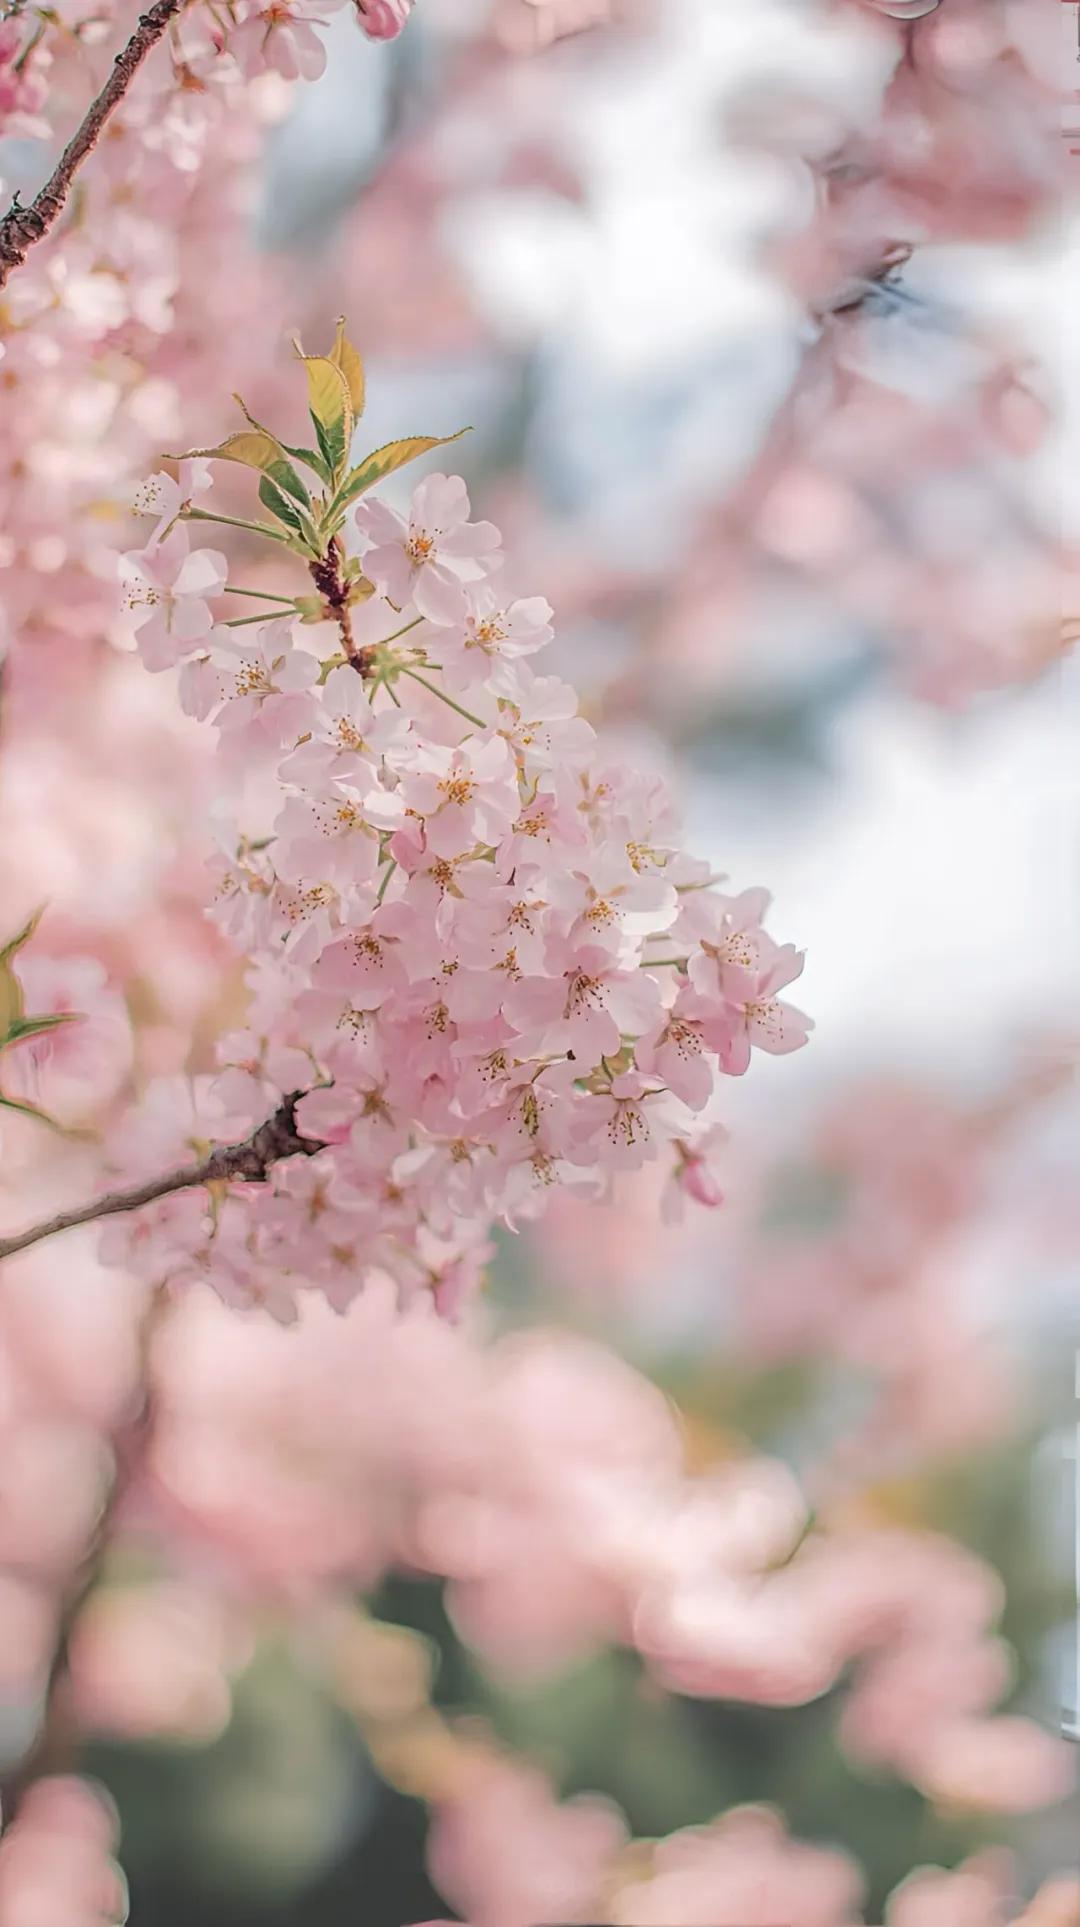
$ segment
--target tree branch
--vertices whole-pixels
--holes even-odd
[[[20,206],[17,195],[11,208],[0,222],[0,289],[5,285],[10,274],[24,262],[30,248],[46,236],[63,210],[80,167],[93,150],[111,114],[126,93],[142,62],[161,38],[173,18],[188,4],[188,0],[159,0],[141,17],[128,43],[117,56],[108,79],[66,147],[54,171],[28,207]]]
[[[345,578],[342,567],[343,559],[342,551],[336,537],[331,537],[324,558],[309,563],[309,571],[325,603],[328,616],[337,623],[342,640],[344,653],[348,661],[362,677],[369,677],[372,667],[372,652],[368,649],[358,648],[353,635],[349,601],[350,586]]]
[[[304,1092],[295,1092],[284,1098],[277,1111],[242,1143],[219,1146],[202,1160],[143,1184],[104,1195],[80,1207],[57,1215],[7,1239],[0,1239],[0,1261],[58,1233],[109,1216],[130,1212],[169,1194],[218,1181],[264,1182],[272,1165],[290,1156],[313,1156],[325,1146],[298,1134],[294,1110]]]

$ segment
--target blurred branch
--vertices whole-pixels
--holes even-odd
[[[151,1377],[153,1343],[170,1302],[166,1289],[159,1287],[151,1298],[139,1329],[139,1361],[132,1416],[113,1435],[114,1471],[112,1481],[80,1567],[61,1606],[53,1649],[44,1685],[40,1722],[28,1749],[0,1781],[0,1823],[5,1832],[17,1816],[23,1796],[39,1779],[69,1770],[78,1745],[79,1733],[71,1696],[70,1660],[72,1639],[83,1609],[101,1579],[119,1515],[146,1462],[156,1416]]]
[[[219,1146],[204,1159],[127,1190],[108,1193],[74,1210],[63,1212],[9,1238],[0,1240],[0,1259],[9,1257],[65,1230],[109,1216],[128,1213],[171,1193],[217,1182],[237,1180],[256,1183],[264,1181],[276,1162],[295,1155],[311,1156],[325,1147],[320,1142],[302,1137],[296,1129],[295,1107],[304,1093],[296,1092],[283,1099],[277,1111],[243,1142]]]
[[[28,207],[21,207],[17,194],[10,209],[0,222],[0,289],[5,285],[10,273],[23,264],[31,247],[45,237],[63,210],[79,169],[94,149],[109,118],[126,93],[138,69],[165,32],[173,18],[188,4],[188,0],[158,0],[142,17],[127,44],[117,56],[108,79],[65,148],[54,171]]]

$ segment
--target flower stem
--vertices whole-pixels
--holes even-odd
[[[400,672],[410,677],[453,710],[464,719],[479,729],[484,729],[486,725],[484,721],[463,707],[432,683],[411,668],[403,667]]]
[[[288,539],[280,532],[269,525],[193,508],[188,508],[181,511],[181,520],[195,519],[240,528],[287,545]]]
[[[250,589],[227,583],[224,588],[224,592],[245,597],[267,601],[280,604],[291,609],[295,609],[296,605],[294,598],[289,598],[263,591]]]
[[[384,647],[392,643],[418,626],[426,619],[422,617],[417,617],[382,640],[378,647]]]

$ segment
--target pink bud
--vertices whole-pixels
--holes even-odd
[[[413,0],[356,0],[357,10],[362,30],[370,40],[385,41],[394,39],[403,31],[412,8]]]

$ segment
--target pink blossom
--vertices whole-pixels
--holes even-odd
[[[407,734],[407,722],[394,710],[375,714],[362,680],[350,666],[341,666],[327,675],[321,701],[309,718],[313,726],[306,734],[306,741],[280,766],[283,778],[309,784],[331,776],[356,784],[372,779],[383,757],[402,747]],[[314,681],[318,673],[314,658],[306,658],[312,664],[310,681]]]
[[[397,37],[404,29],[412,9],[413,0],[356,0],[361,27],[368,38],[378,41],[390,40]]]
[[[148,670],[160,671],[171,667],[194,651],[209,635],[213,620],[207,598],[216,597],[223,589],[229,569],[225,556],[214,550],[199,549],[189,553],[189,539],[185,528],[177,527],[143,551],[121,557],[121,574],[125,584],[124,606],[133,618],[141,654]]]
[[[443,859],[462,854],[477,844],[492,845],[499,843],[518,813],[519,797],[512,758],[503,739],[496,736],[485,741],[475,739],[454,749],[432,745],[418,750],[409,773],[402,777],[399,791],[406,808],[421,818],[425,847]]]
[[[951,1872],[929,1867],[916,1868],[890,1895],[886,1905],[885,1927],[1005,1927],[1012,1914],[1012,1868],[1009,1855],[990,1850],[968,1859]]]
[[[2,1085],[11,1095],[23,1098],[68,1123],[102,1109],[119,1090],[131,1066],[133,1051],[131,1024],[123,998],[108,981],[105,969],[96,958],[53,958],[31,952],[20,960],[19,974],[28,1011],[41,1016],[71,1013],[74,1020],[29,1038],[4,1052]]]
[[[271,4],[263,6],[244,0],[245,10],[240,23],[229,36],[229,50],[245,77],[251,79],[270,69],[288,80],[316,80],[325,69],[326,55],[322,40],[314,29],[316,24],[323,24],[323,16],[344,4],[344,0],[271,0]]]
[[[1075,1785],[1075,1762],[1066,1742],[1045,1732],[1031,1720],[1018,1716],[999,1716],[992,1720],[978,1718],[943,1720],[925,1741],[910,1777],[932,1799],[952,1805],[1005,1812],[1032,1812],[1065,1799]]]
[[[105,1797],[87,1782],[73,1778],[46,1777],[29,1788],[15,1818],[0,1840],[0,1919],[14,1927],[44,1927],[45,1922],[62,1920],[70,1927],[100,1927],[100,1923],[123,1923],[127,1917],[127,1892],[122,1873],[112,1857],[117,1832],[113,1813]]]
[[[450,626],[466,621],[468,606],[462,584],[478,582],[498,565],[499,533],[489,522],[471,523],[469,497],[462,479],[433,473],[416,489],[407,521],[378,498],[370,497],[356,512],[356,527],[362,541],[365,573],[381,593],[402,610],[411,600],[422,617]]]
[[[462,1792],[438,1811],[429,1837],[428,1864],[436,1885],[457,1906],[466,1910],[477,1927],[533,1927],[537,1921],[595,1917],[605,1871],[625,1837],[621,1818],[605,1801],[582,1796],[558,1805],[541,1774],[505,1761],[480,1762]]]
[[[449,687],[465,690],[478,683],[500,690],[500,666],[517,662],[545,646],[551,640],[553,612],[549,603],[542,597],[521,598],[504,605],[488,582],[471,584],[466,592],[468,612],[462,624],[448,627],[439,634],[437,645],[440,665]]]
[[[676,1921],[688,1927],[718,1927],[718,1923],[739,1923],[739,1927],[773,1927],[782,1920],[798,1927],[856,1927],[862,1879],[845,1854],[791,1840],[779,1816],[762,1806],[733,1809],[711,1826],[677,1833],[656,1844],[648,1877],[620,1886],[611,1918],[627,1927],[669,1927]]]
[[[213,485],[213,477],[209,462],[200,458],[180,461],[176,480],[165,471],[154,474],[141,484],[132,502],[134,514],[155,517],[157,523],[151,542],[159,542],[169,531],[182,511],[207,493]]]
[[[303,694],[319,680],[318,660],[308,651],[295,647],[291,620],[285,616],[256,631],[254,640],[243,640],[218,629],[212,637],[211,660],[220,677],[221,706],[214,719],[223,736],[223,746],[234,761],[257,752],[264,744],[269,752],[295,743],[309,719],[311,707]]]

